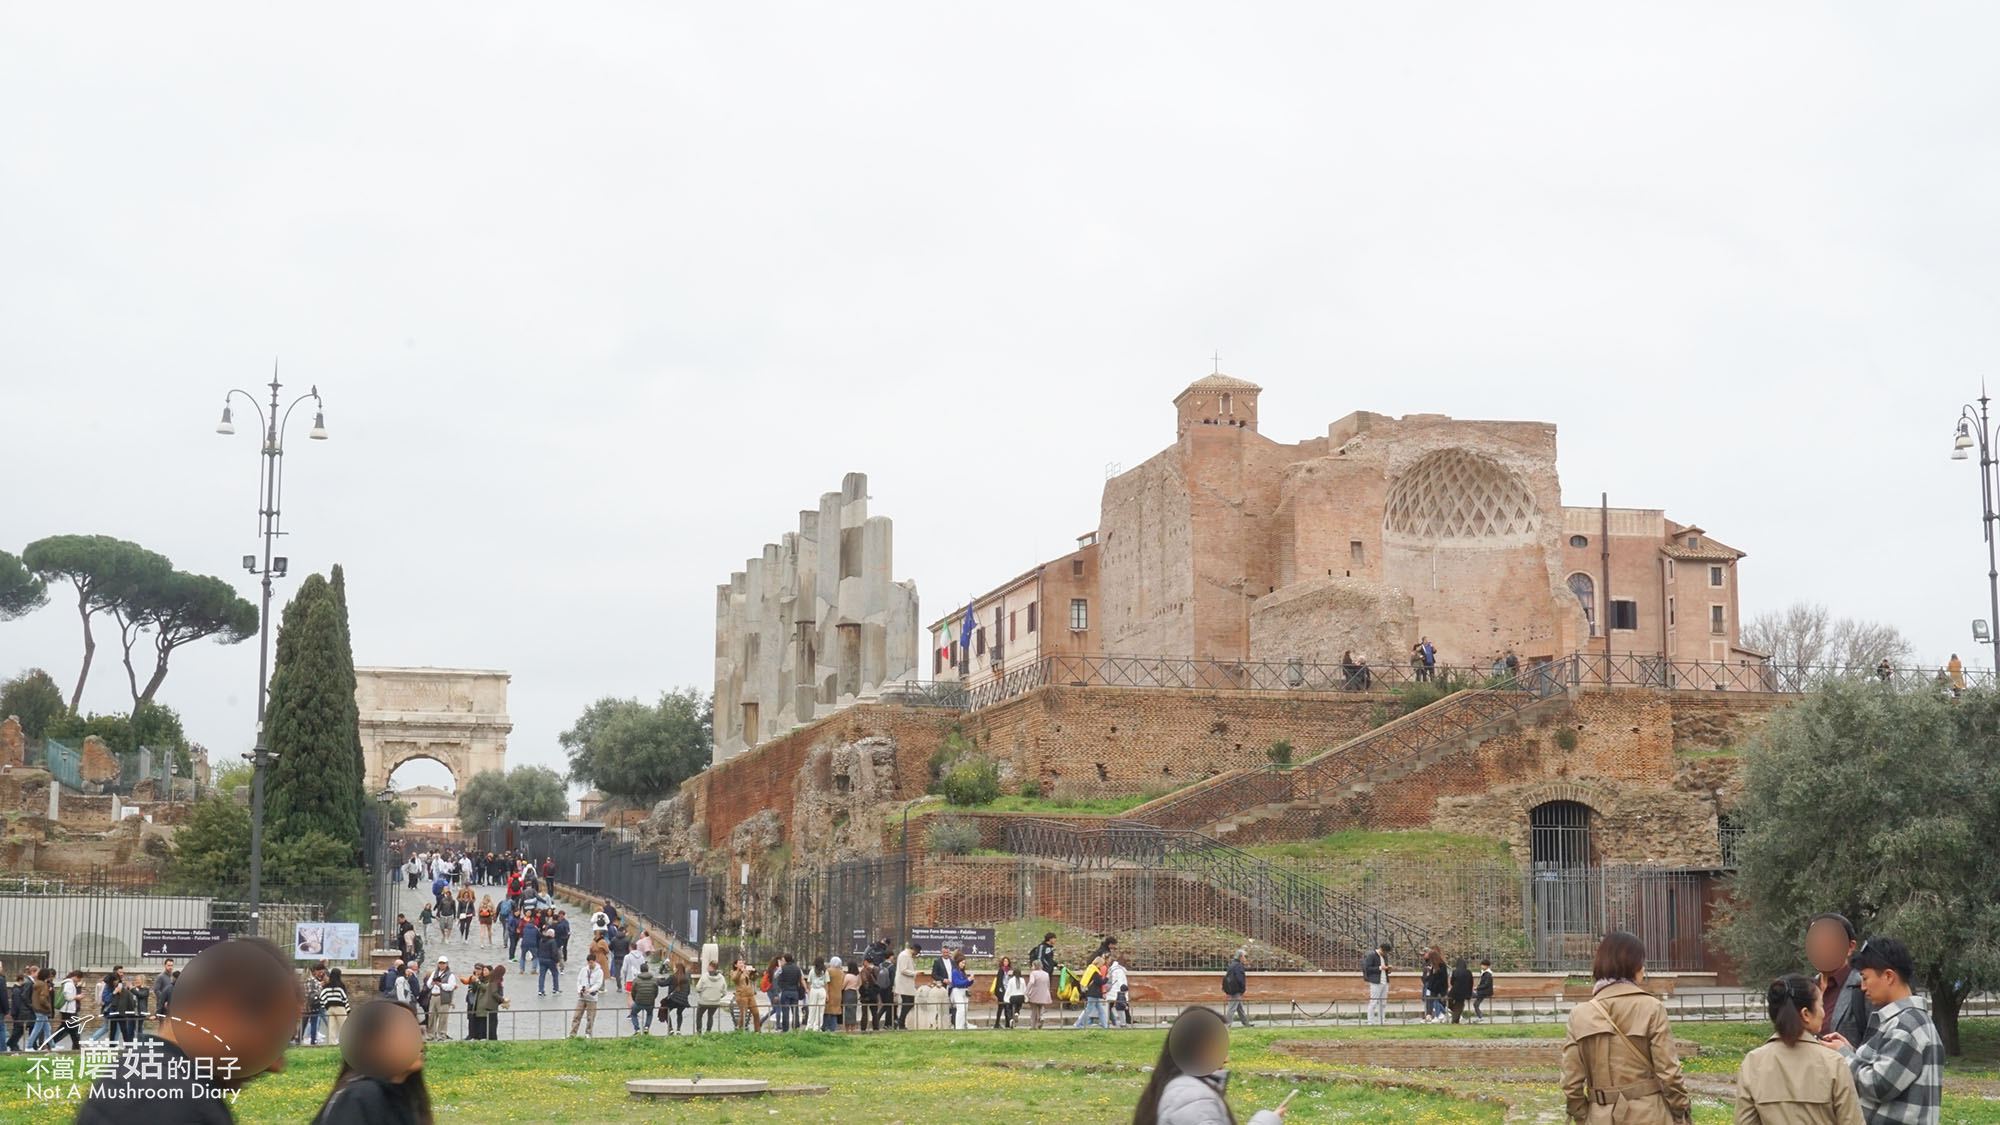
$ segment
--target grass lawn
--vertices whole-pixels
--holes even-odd
[[[1066,814],[1089,815],[1114,815],[1125,812],[1163,795],[1166,791],[1100,798],[1030,797],[1014,794],[1002,794],[991,803],[966,810],[978,812],[1000,812],[1055,816]]]
[[[1507,859],[1511,855],[1507,843],[1489,838],[1425,831],[1381,831],[1347,830],[1309,841],[1249,846],[1244,850],[1267,859],[1316,861],[1320,863],[1384,858],[1411,858],[1438,862],[1468,859]]]
[[[843,1120],[916,1123],[1124,1122],[1162,1039],[1160,1031],[914,1033],[834,1036],[810,1034],[436,1045],[431,1050],[427,1070],[440,1122],[735,1122]],[[1558,1099],[1552,1068],[1545,1083],[1517,1074],[1495,1082],[1464,1072],[1394,1078],[1297,1059],[1270,1049],[1274,1040],[1308,1038],[1560,1038],[1559,1025],[1416,1027],[1238,1030],[1233,1040],[1231,1099],[1241,1118],[1300,1087],[1287,1122],[1367,1121],[1403,1125],[1500,1124],[1504,1106],[1477,1093],[1553,1107]],[[332,1050],[292,1051],[287,1072],[257,1080],[237,1103],[237,1120],[250,1123],[308,1121],[331,1079],[336,1060]],[[622,1090],[626,1078],[694,1075],[766,1077],[776,1083],[828,1086],[825,1096],[659,1103],[630,1100]],[[1745,1051],[1764,1040],[1763,1024],[1685,1023],[1675,1033],[1702,1045],[1703,1053],[1687,1061],[1691,1077],[1732,1074]],[[70,1121],[74,1103],[32,1104],[19,1100],[29,1070],[25,1059],[0,1057],[0,1083],[10,1088],[0,1120],[36,1125]],[[2000,1078],[2000,1019],[1965,1024],[1966,1056],[1951,1063],[1947,1079]],[[2000,1099],[1948,1090],[1944,1112],[1946,1123],[2000,1125]],[[1696,1125],[1727,1125],[1732,1111],[1724,1098],[1698,1095]],[[1009,1062],[1056,1066],[1016,1070]],[[1277,1070],[1306,1078],[1260,1077]],[[1432,1092],[1446,1087],[1468,1096]]]

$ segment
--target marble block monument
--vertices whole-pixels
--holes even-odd
[[[847,473],[838,492],[824,493],[817,510],[800,511],[797,531],[786,533],[717,589],[714,762],[719,763],[770,738],[877,693],[884,684],[913,676],[917,668],[918,597],[914,582],[892,580],[892,521],[867,514],[867,475]]]

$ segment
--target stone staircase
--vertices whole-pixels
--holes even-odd
[[[1379,786],[1407,777],[1443,758],[1501,734],[1514,732],[1539,716],[1567,709],[1568,699],[1559,665],[1490,687],[1462,690],[1295,765],[1230,771],[1135,808],[1125,818],[1163,828],[1201,828],[1220,839],[1274,820],[1315,813],[1363,796]]]

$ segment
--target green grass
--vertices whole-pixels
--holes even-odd
[[[426,1073],[441,1122],[709,1122],[865,1120],[990,1125],[1025,1122],[1125,1122],[1162,1038],[1158,1030],[938,1033],[830,1036],[811,1034],[433,1045]],[[1560,1024],[1515,1025],[1276,1028],[1236,1032],[1232,1040],[1230,1099],[1242,1120],[1255,1108],[1275,1104],[1295,1084],[1301,1089],[1287,1124],[1361,1120],[1399,1125],[1501,1125],[1502,1105],[1468,1096],[1491,1093],[1516,1104],[1559,1105],[1552,1065],[1545,1082],[1517,1074],[1498,1081],[1468,1071],[1398,1077],[1389,1072],[1327,1065],[1276,1052],[1271,1045],[1279,1039],[1402,1039],[1561,1038]],[[326,1091],[337,1062],[333,1050],[291,1051],[286,1072],[252,1083],[236,1106],[237,1119],[247,1124],[308,1121]],[[764,1077],[778,1084],[827,1086],[826,1096],[661,1103],[630,1101],[621,1086],[627,1078],[695,1075]],[[1763,1023],[1688,1023],[1675,1025],[1676,1036],[1702,1046],[1685,1064],[1696,1077],[1733,1074],[1743,1054],[1765,1040]],[[38,1125],[69,1121],[75,1104],[23,1102],[28,1060],[0,1057],[0,1087],[8,1090],[0,1120]],[[2000,1061],[2000,1019],[1964,1023],[1965,1055],[1948,1066],[1947,1078],[1995,1078]],[[1947,1089],[1944,1120],[1971,1125],[2000,1125],[2000,1101]],[[1728,1125],[1731,1107],[1719,1096],[1697,1095],[1695,1125]],[[1433,1086],[1458,1091],[1467,1098],[1429,1091]],[[1262,1077],[1268,1071],[1301,1077]]]
[[[990,803],[976,807],[969,811],[1019,813],[1033,815],[1083,814],[1088,815],[1116,815],[1155,799],[1167,792],[1163,790],[1132,795],[1094,798],[1026,797],[1016,794],[1003,794]]]
[[[1126,1121],[1162,1039],[1156,1031],[927,1032],[834,1036],[811,1034],[434,1045],[425,1072],[440,1122],[633,1122],[872,1121],[984,1123]],[[1287,1120],[1292,1123],[1363,1119],[1395,1125],[1501,1125],[1499,1104],[1340,1082],[1331,1070],[1268,1049],[1284,1031],[1239,1032],[1234,1042],[1230,1098],[1245,1120],[1253,1108],[1277,1104],[1295,1083],[1256,1075],[1257,1071],[1325,1072],[1325,1082],[1304,1081]],[[293,1050],[285,1073],[263,1077],[247,1088],[234,1109],[245,1124],[308,1121],[324,1096],[338,1062],[333,1050]],[[630,1078],[694,1075],[763,1077],[777,1084],[827,1085],[825,1096],[659,1103],[630,1100],[621,1083]],[[71,1120],[75,1103],[22,1103],[27,1065],[13,1057],[0,1062],[0,1080],[14,1100],[0,1117],[24,1125],[50,1125]],[[1000,1060],[1058,1065],[1047,1069],[1002,1069]],[[1124,1066],[1124,1070],[1084,1073],[1064,1066]]]
[[[1506,843],[1491,838],[1426,831],[1370,831],[1357,829],[1339,832],[1315,840],[1250,846],[1243,850],[1271,860],[1346,861],[1388,857],[1443,861],[1467,859],[1508,859],[1511,853]]]

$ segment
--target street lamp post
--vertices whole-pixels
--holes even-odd
[[[254,749],[249,757],[253,766],[251,830],[249,934],[258,936],[261,909],[263,816],[266,768],[275,758],[268,748],[265,731],[271,627],[270,620],[274,578],[286,576],[288,559],[273,555],[274,539],[282,534],[280,522],[283,440],[292,409],[309,398],[315,402],[313,426],[307,436],[312,440],[326,440],[323,406],[315,385],[279,413],[280,385],[274,364],[268,413],[261,408],[255,396],[241,389],[230,389],[216,432],[227,436],[235,433],[229,403],[234,396],[242,395],[258,415],[263,433],[261,453],[259,516],[263,547],[261,569],[256,555],[243,556],[244,569],[261,577],[262,599],[259,626],[259,658]]]
[[[1996,479],[1996,454],[2000,454],[2000,435],[1996,435],[1989,419],[1989,398],[1983,386],[1976,408],[1971,404],[1963,405],[1953,444],[1952,460],[1967,460],[1969,449],[1976,446],[1979,453],[1980,478],[1982,501],[1982,528],[1989,554],[1989,587],[1991,615],[1987,623],[1987,639],[1992,647],[1996,677],[2000,675],[2000,554],[1996,554],[1996,520],[2000,520],[2000,512],[1996,512],[1996,499],[2000,499],[2000,479]]]

